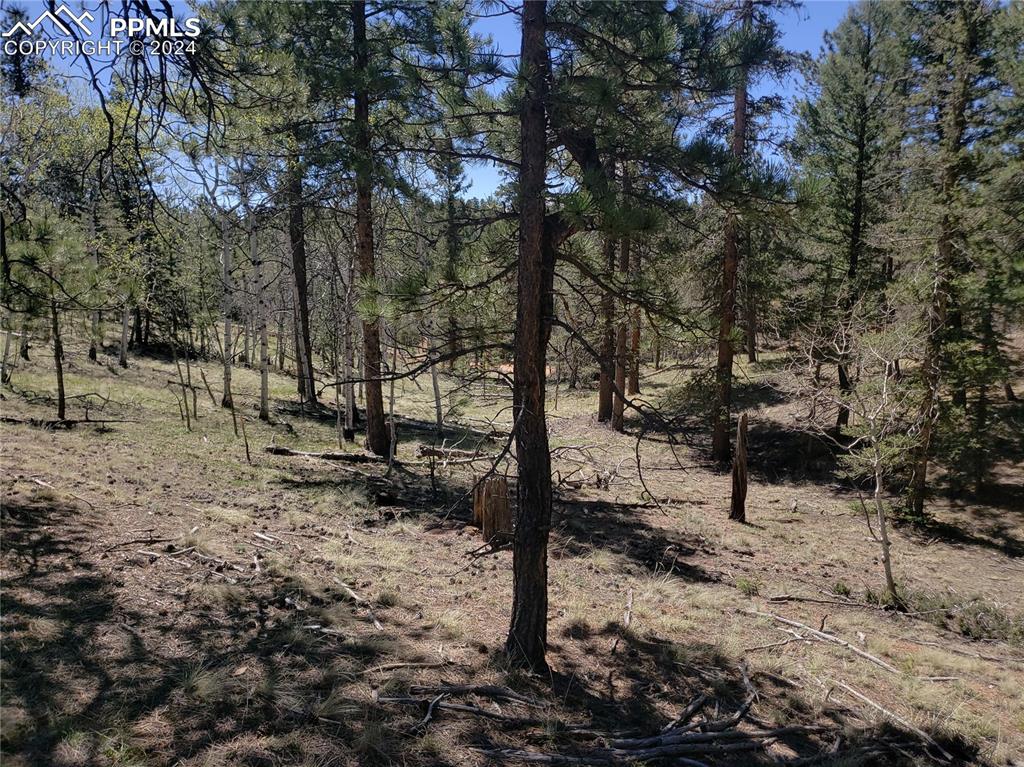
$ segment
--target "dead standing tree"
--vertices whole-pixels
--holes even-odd
[[[860,498],[871,537],[879,545],[885,583],[884,596],[886,603],[899,607],[901,603],[892,569],[886,494],[887,482],[899,473],[922,439],[923,416],[920,405],[924,394],[921,382],[912,377],[898,375],[898,361],[920,359],[927,332],[898,297],[892,297],[885,308],[869,313],[863,301],[852,305],[850,319],[836,327],[835,336],[829,343],[813,342],[807,345],[811,356],[823,347],[839,350],[847,364],[861,373],[847,392],[838,391],[806,372],[815,365],[799,364],[792,369],[798,379],[797,394],[815,401],[815,417],[806,422],[809,429],[841,450],[840,462],[848,478],[855,483],[869,483],[871,497],[871,512]],[[850,415],[848,427],[839,433],[834,428],[836,411],[845,407]],[[839,359],[827,361],[837,364]]]
[[[736,446],[733,458],[732,475],[732,492],[729,519],[741,522],[746,522],[745,509],[748,482],[747,463],[747,430],[748,420],[747,413],[742,413],[737,427]]]

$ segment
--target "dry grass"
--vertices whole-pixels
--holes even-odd
[[[479,538],[458,503],[474,476],[467,466],[438,467],[436,494],[422,466],[409,466],[383,481],[380,469],[270,456],[260,450],[271,442],[312,450],[335,449],[333,423],[281,409],[274,425],[247,422],[253,464],[247,464],[229,414],[200,396],[199,418],[187,432],[171,394],[159,384],[174,371],[169,363],[135,359],[129,371],[81,364],[72,353],[69,392],[99,391],[113,401],[108,415],[133,422],[57,433],[6,424],[0,452],[4,473],[4,765],[196,765],[476,764],[479,739],[520,747],[567,751],[574,745],[554,724],[520,732],[446,713],[424,731],[415,729],[423,711],[375,702],[375,696],[406,695],[410,685],[447,681],[505,684],[546,700],[545,720],[593,724],[594,729],[649,731],[673,717],[697,692],[709,692],[726,711],[744,696],[739,667],[744,662],[760,695],[754,713],[766,722],[836,722],[855,741],[883,732],[877,713],[840,691],[835,681],[847,683],[927,731],[974,745],[956,753],[995,764],[1024,749],[1024,656],[1019,647],[1021,564],[992,543],[995,515],[1006,537],[1024,539],[1018,512],[986,506],[940,507],[938,517],[971,533],[966,540],[931,539],[904,528],[894,532],[894,567],[922,616],[912,617],[854,605],[770,600],[780,595],[858,602],[881,581],[876,551],[852,498],[825,478],[756,475],[748,497],[750,526],[727,523],[728,477],[701,467],[700,452],[646,440],[639,446],[647,483],[666,506],[644,506],[631,435],[615,435],[592,421],[593,394],[561,390],[550,428],[558,452],[555,471],[585,480],[580,490],[563,489],[556,510],[550,560],[550,679],[532,678],[506,668],[501,653],[510,602],[511,553],[468,559]],[[893,675],[837,646],[799,641],[757,650],[792,637],[748,610],[775,612],[829,630],[897,667]],[[18,369],[4,415],[45,417],[52,383],[44,362]],[[510,426],[493,384],[457,398],[463,424]],[[429,392],[402,381],[398,408],[403,417],[433,420]],[[239,369],[234,379],[240,413],[249,413],[259,386],[255,372]],[[138,548],[169,554],[164,542],[117,545],[149,536],[194,549],[199,556],[138,556]],[[681,381],[667,372],[645,379],[647,397],[668,396]],[[755,407],[758,422],[790,422],[786,402]],[[407,429],[398,456],[409,462],[429,434]],[[500,446],[467,433],[448,442],[495,452]],[[274,397],[290,399],[295,382],[274,375]],[[775,746],[777,756],[809,753],[814,743]],[[629,591],[633,593],[629,630],[622,628]],[[354,604],[338,579],[367,601]],[[606,490],[592,480],[602,472],[612,478]],[[678,458],[688,469],[664,470]]]

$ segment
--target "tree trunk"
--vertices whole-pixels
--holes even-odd
[[[851,230],[848,257],[847,282],[845,294],[842,300],[844,322],[849,321],[856,293],[856,279],[862,246],[864,218],[864,184],[866,172],[867,130],[867,105],[861,105],[861,117],[857,131],[857,150],[851,219]],[[840,393],[840,404],[838,409],[836,426],[837,430],[847,427],[849,423],[850,409],[845,403],[852,390],[844,352],[840,356],[837,370]]]
[[[97,361],[98,346],[102,344],[100,328],[100,310],[93,310],[90,314],[90,344],[87,357],[93,362]],[[96,240],[97,232],[97,218],[95,199],[91,207],[89,231],[90,238],[89,249],[96,275],[95,279],[98,279],[100,263],[99,256],[99,251]]]
[[[187,343],[184,352],[186,367],[186,381],[188,388],[192,395],[193,413],[197,422],[199,419],[197,406],[198,404],[198,389],[193,384],[191,372],[191,356],[193,348],[192,330],[189,326],[187,333]]]
[[[611,420],[613,407],[613,386],[615,346],[616,338],[614,324],[614,295],[609,289],[604,291],[601,305],[603,321],[603,328],[600,352],[598,415],[598,422],[605,422]],[[615,240],[609,234],[604,237],[604,258],[607,280],[611,285],[616,265]]]
[[[123,368],[128,368],[128,360],[127,355],[129,343],[130,329],[130,318],[131,312],[126,302],[122,312],[122,324],[119,351],[119,366]]]
[[[517,519],[513,548],[513,599],[510,629],[505,648],[510,661],[538,672],[546,670],[547,614],[547,550],[552,508],[551,465],[545,414],[545,360],[553,302],[554,244],[545,237],[546,105],[547,48],[545,38],[546,0],[529,0],[523,5],[521,57],[524,91],[520,104],[519,241],[517,312],[514,369],[514,428],[518,466]]]
[[[640,316],[638,312],[634,312],[633,316],[632,329],[631,346],[629,356],[629,373],[627,381],[627,394],[638,394],[640,391],[639,381],[640,361],[640,345],[641,339]]]
[[[297,379],[298,393],[304,402],[316,402],[316,393],[311,342],[304,218],[303,183],[302,172],[296,159],[289,175],[289,236],[294,284],[294,292],[297,321],[296,327],[298,340],[296,357],[298,361]]]
[[[887,521],[882,496],[883,484],[881,470],[882,463],[880,455],[875,455],[875,481],[873,495],[873,499],[876,515],[876,519],[879,529],[879,541],[886,585],[886,594],[891,605],[899,605],[899,600],[892,572],[890,549],[890,542],[887,529]]]
[[[4,333],[5,337],[2,361],[0,364],[0,385],[6,385],[10,380],[11,374],[11,370],[8,365],[13,328],[11,326],[10,321],[11,317],[8,317]]]
[[[954,240],[959,230],[959,222],[955,220],[951,212],[956,189],[961,177],[962,160],[961,155],[966,128],[966,111],[969,99],[969,82],[963,61],[951,67],[954,79],[952,86],[947,92],[939,113],[942,117],[939,127],[943,166],[939,198],[944,209],[936,245],[935,269],[932,298],[928,311],[928,334],[925,357],[921,364],[925,393],[920,410],[921,426],[917,448],[914,455],[909,494],[910,505],[917,516],[923,516],[931,449],[935,425],[938,419],[944,334],[952,288],[951,281],[955,257]]]
[[[250,330],[251,308],[248,298],[251,290],[251,285],[248,276],[243,275],[242,295],[246,297],[246,308],[242,320],[242,365],[248,368],[251,364],[252,356],[252,347]]]
[[[447,280],[456,283],[458,278],[459,244],[459,234],[456,220],[457,180],[451,172],[451,158],[446,158],[445,167],[447,187],[446,192],[446,227],[445,231],[447,258]],[[447,345],[450,356],[448,365],[450,370],[454,370],[456,362],[456,356],[460,348],[457,312],[453,309],[448,311],[447,322]],[[450,135],[446,137],[447,151],[454,154],[454,143]]]
[[[624,298],[623,305],[616,331],[615,356],[615,385],[613,393],[613,405],[611,423],[613,429],[620,432],[624,431],[624,417],[627,370],[629,366],[627,343],[629,316],[629,309]],[[619,283],[625,291],[629,279],[631,238],[627,235],[621,238],[618,266]],[[628,164],[622,163],[622,189],[624,197],[630,193],[630,180]]]
[[[716,381],[716,400],[712,415],[712,456],[714,460],[724,463],[730,460],[729,427],[731,406],[733,354],[732,336],[735,320],[737,275],[739,262],[737,213],[728,211],[725,222],[723,267],[719,309],[719,326],[717,346]],[[732,143],[732,154],[741,162],[745,153],[745,140],[747,116],[747,72],[745,66],[741,66],[734,101],[734,129]],[[752,22],[753,0],[744,0],[742,15],[744,29],[749,30]]]
[[[392,327],[393,334],[391,362],[388,372],[390,377],[389,386],[388,415],[388,422],[387,420],[389,443],[388,466],[389,470],[395,461],[397,445],[394,411],[396,394],[395,390],[396,384],[397,356],[398,352],[397,335]]]
[[[255,275],[257,295],[257,322],[260,348],[260,394],[259,419],[265,422],[270,422],[269,395],[269,373],[270,361],[268,323],[269,308],[267,298],[267,287],[263,262],[262,258],[259,252],[255,228],[253,225],[249,230],[250,246],[250,259],[253,264]]]
[[[132,339],[129,345],[135,348],[141,348],[144,346],[142,313],[140,307],[136,306],[133,310],[133,315],[134,319],[132,331]]]
[[[747,413],[742,413],[737,427],[736,446],[732,469],[732,490],[729,519],[746,523],[745,510],[748,483],[747,462],[747,430],[748,422]]]
[[[357,86],[354,96],[354,113],[356,164],[356,256],[360,279],[371,285],[375,275],[374,238],[372,224],[372,206],[373,160],[370,140],[369,111],[369,95],[363,86]],[[363,319],[363,372],[365,399],[367,446],[375,455],[388,456],[391,449],[385,422],[381,380],[381,354],[379,317]],[[351,7],[353,30],[353,46],[356,70],[365,73],[370,63],[366,33],[366,9],[364,0],[354,0]]]
[[[57,389],[57,420],[64,420],[66,416],[66,403],[63,364],[63,350],[60,332],[58,312],[56,299],[51,296],[50,304],[51,316],[51,326],[53,338],[53,353],[55,366]]]
[[[276,346],[277,356],[277,368],[283,374],[285,370],[287,351],[286,317],[287,309],[287,298],[284,290],[282,287],[280,298],[280,305],[278,309]]]
[[[837,366],[838,382],[840,393],[840,402],[837,415],[836,428],[841,429],[849,426],[850,411],[848,406],[845,403],[845,398],[849,396],[852,391],[852,386],[849,377],[847,366],[844,361],[840,361]]]
[[[232,389],[231,388],[234,339],[231,320],[232,302],[231,252],[227,215],[222,214],[222,269],[223,289],[222,312],[224,319],[223,347],[222,351],[223,373],[223,394],[221,404],[223,408],[233,409]]]
[[[745,312],[745,324],[746,346],[747,358],[749,363],[757,363],[757,316],[754,292],[753,288],[748,284],[746,291],[746,299],[744,304]]]
[[[350,261],[349,272],[344,305],[343,338],[344,342],[344,363],[345,431],[345,436],[348,441],[354,441],[356,423],[356,407],[355,386],[352,381],[354,370],[354,341],[352,337],[352,295],[354,279],[354,261]]]
[[[436,364],[431,363],[430,368],[431,380],[434,399],[436,431],[438,440],[442,438],[444,434],[443,423],[443,414],[440,389]]]
[[[22,319],[20,327],[19,352],[19,357],[26,361],[30,360],[29,352],[30,348],[29,337],[29,327],[28,318],[26,317]]]
[[[631,340],[629,358],[629,371],[627,385],[627,394],[634,395],[640,392],[639,380],[640,376],[641,313],[639,305],[635,305],[631,312]],[[639,278],[641,261],[640,248],[633,247],[632,252],[631,270],[635,280]]]

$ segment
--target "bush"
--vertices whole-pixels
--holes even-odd
[[[759,594],[760,586],[758,582],[747,578],[738,578],[735,583],[736,588],[742,592],[745,596],[750,597],[756,596]]]

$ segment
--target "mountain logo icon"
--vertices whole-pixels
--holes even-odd
[[[11,37],[20,31],[24,34],[31,36],[43,21],[47,20],[57,29],[65,35],[71,36],[73,25],[89,36],[93,33],[84,21],[94,21],[95,17],[89,11],[83,11],[80,16],[71,11],[66,4],[62,4],[52,12],[47,8],[34,22],[26,23],[20,20],[15,23],[10,30],[5,31],[2,36],[6,38]]]

